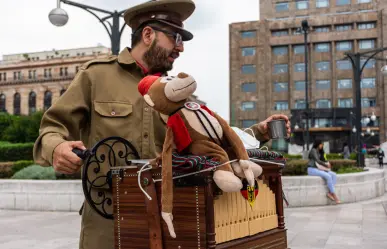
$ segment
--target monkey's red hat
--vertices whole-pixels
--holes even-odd
[[[160,77],[158,76],[152,75],[148,75],[141,80],[138,85],[138,90],[143,97],[149,90],[149,89],[154,82]]]

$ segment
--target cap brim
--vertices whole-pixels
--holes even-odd
[[[174,28],[176,32],[180,34],[182,37],[183,41],[188,41],[192,39],[193,39],[193,34],[187,30],[179,26],[172,23],[168,22],[164,20],[154,20],[156,21],[167,25]]]

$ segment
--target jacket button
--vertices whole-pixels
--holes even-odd
[[[113,116],[116,114],[115,111],[112,111],[111,114]]]
[[[145,132],[143,137],[146,138],[144,139],[148,138],[148,134],[146,133]]]
[[[145,109],[145,110],[147,113],[149,109],[148,108],[147,106]]]

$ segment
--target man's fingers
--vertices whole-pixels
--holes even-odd
[[[76,154],[71,151],[71,152],[64,154],[63,157],[65,159],[71,164],[81,166],[82,164],[82,159],[77,156]]]
[[[83,143],[82,141],[74,141],[69,144],[73,147],[71,148],[78,148],[84,150],[86,150],[86,148]]]

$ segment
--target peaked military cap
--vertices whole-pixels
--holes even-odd
[[[192,33],[191,33],[184,28],[183,22],[191,16],[195,9],[195,3],[191,0],[151,0],[136,6],[132,7],[125,11],[124,16],[125,21],[128,26],[132,28],[133,33],[143,24],[153,21],[156,21],[165,24],[174,28],[182,37],[184,42],[192,39],[193,37]]]

